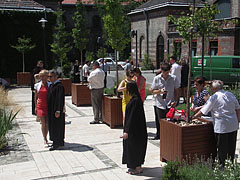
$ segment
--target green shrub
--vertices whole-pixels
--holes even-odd
[[[104,90],[104,94],[111,95],[115,95],[114,92],[114,88],[116,87],[111,87],[113,88],[105,88]]]
[[[234,95],[237,99],[240,104],[240,84],[236,84],[228,88],[225,88],[225,90],[226,90],[234,94]]]
[[[240,180],[240,164],[238,164],[236,160],[233,164],[230,160],[226,160],[224,169],[222,168],[217,160],[213,163],[212,161],[203,161],[197,160],[191,165],[192,164],[187,164],[183,162],[173,161],[168,162],[166,166],[163,169],[162,180]]]
[[[72,68],[72,66],[70,62],[68,62],[64,64],[62,68],[63,76],[63,77],[68,78],[70,77],[70,73]]]
[[[154,68],[154,66],[151,59],[150,59],[148,55],[145,54],[144,56],[143,65],[141,68],[141,70],[153,70]]]
[[[9,113],[6,109],[0,109],[0,149],[2,149],[7,143],[6,135],[8,131],[12,128],[12,123],[18,113],[19,112],[14,113],[12,109]]]
[[[86,56],[86,60],[90,61],[90,62],[94,61],[94,53],[92,52],[87,51],[85,55]]]

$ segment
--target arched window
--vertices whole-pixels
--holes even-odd
[[[141,62],[144,58],[145,51],[144,50],[144,36],[141,36],[140,39],[140,49],[139,47],[140,51],[139,55],[140,53],[140,60]]]
[[[160,63],[164,61],[164,39],[162,35],[160,35],[157,39],[157,44],[156,48],[157,46],[157,52],[156,50],[157,54],[157,68],[160,68]]]

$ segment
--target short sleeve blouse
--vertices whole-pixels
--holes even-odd
[[[193,103],[195,107],[199,107],[204,105],[206,102],[204,99],[204,96],[210,93],[206,90],[203,90],[199,95],[197,98],[197,90],[195,93],[193,99]]]

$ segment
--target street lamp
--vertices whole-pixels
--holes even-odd
[[[130,34],[131,38],[137,37],[136,38],[136,67],[138,67],[138,50],[137,52],[138,48],[137,43],[138,45],[137,38],[138,40],[137,30],[131,30]]]
[[[40,18],[42,19],[37,22],[41,23],[43,31],[43,43],[44,57],[45,64],[46,70],[48,68],[47,57],[46,50],[45,35],[45,25],[48,21],[44,18]]]

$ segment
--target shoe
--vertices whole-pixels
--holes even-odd
[[[49,151],[53,151],[58,149],[59,146],[51,146],[49,149]]]
[[[131,175],[136,175],[142,173],[143,173],[143,169],[141,168],[138,168],[134,169],[130,169],[126,172]]]
[[[158,136],[156,136],[152,139],[155,140],[159,140],[161,138]]]
[[[100,122],[98,121],[91,121],[90,124],[100,124]]]

